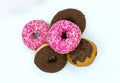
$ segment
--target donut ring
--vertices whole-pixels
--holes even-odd
[[[68,20],[76,24],[80,27],[82,34],[84,31],[86,26],[86,22],[84,14],[80,11],[76,9],[64,9],[66,10],[59,11],[53,18],[51,22],[51,26],[56,22],[60,20]]]
[[[29,22],[24,26],[22,33],[22,39],[25,45],[27,45],[27,47],[33,50],[36,50],[37,49],[42,45],[46,43],[46,39],[47,33],[49,29],[49,25],[45,22],[42,20],[33,20]]]
[[[67,60],[72,64],[78,66],[87,66],[91,64],[95,59],[97,54],[97,48],[95,44],[93,44],[95,43],[89,40],[85,39],[82,38],[80,43],[79,46],[76,48],[77,49],[72,52],[68,54],[66,54],[67,56]]]
[[[70,21],[66,20],[61,20],[52,25],[48,32],[47,38],[48,42],[48,43],[53,50],[58,53],[63,54],[68,53],[74,50],[75,50],[75,49],[79,43],[81,38],[81,31],[79,27],[75,24]]]
[[[56,53],[54,50],[52,50],[48,44],[45,44],[43,45],[39,48],[37,50],[35,54],[34,62],[37,67],[43,71],[51,73],[54,73],[61,70],[63,67],[64,69],[65,64],[66,66],[67,61],[66,56],[61,54]]]

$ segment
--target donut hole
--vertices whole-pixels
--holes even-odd
[[[33,35],[33,39],[36,39],[41,35],[37,32],[35,32],[31,35]]]
[[[62,35],[62,39],[67,39],[67,35],[66,32],[63,32]]]
[[[48,62],[55,62],[57,60],[56,56],[51,56],[48,58]]]
[[[69,21],[70,21],[74,23],[76,22],[70,18],[65,19]]]

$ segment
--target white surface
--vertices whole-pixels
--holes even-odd
[[[14,0],[0,0],[0,83],[64,83],[76,83],[74,82],[81,83],[99,83],[97,82],[104,83],[120,83],[120,51],[120,9],[119,0],[18,0],[20,1]],[[87,38],[95,42],[98,48],[98,52],[97,57],[93,64],[88,67],[77,67],[72,65],[68,63],[67,64],[64,69],[59,72],[52,74],[46,73],[41,71],[35,66],[33,61],[34,59],[34,52],[27,48],[23,43],[21,39],[21,32],[25,24],[29,21],[35,19],[42,19],[50,23],[51,20],[54,15],[60,10],[66,8],[75,8],[81,10],[86,16],[87,24],[86,29],[83,35],[83,37]]]

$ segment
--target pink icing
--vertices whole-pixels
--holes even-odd
[[[79,27],[75,24],[69,21],[65,20],[60,20],[62,21],[59,21],[52,25],[49,31],[48,32],[47,38],[48,42],[48,43],[52,49],[61,54],[63,54],[71,52],[74,50],[75,50],[75,49],[78,45],[80,41],[81,37],[81,31]],[[62,37],[62,33],[66,33],[67,39],[63,39]]]
[[[22,37],[23,41],[25,44],[26,45],[31,49],[33,50],[37,50],[40,46],[46,43],[46,39],[47,33],[49,29],[49,25],[45,22],[42,20],[33,20],[31,21],[25,25],[25,26],[22,32]],[[38,33],[40,35],[36,38],[34,38],[33,34],[35,33]]]

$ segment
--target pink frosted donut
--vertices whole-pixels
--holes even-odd
[[[46,39],[48,38],[46,38],[48,30],[49,30],[49,25],[45,22],[42,20],[33,20],[31,21],[25,25],[23,30],[22,33],[22,37],[23,41],[25,44],[26,45],[30,48],[30,49],[35,50],[41,46],[42,45],[46,43]]]
[[[60,20],[62,21],[59,21],[54,24],[53,24],[48,32],[48,36],[47,37],[48,43],[52,49],[58,53],[63,54],[71,52],[74,50],[75,50],[75,49],[78,45],[80,41],[81,37],[81,31],[79,27],[75,24],[69,21],[65,20]]]

